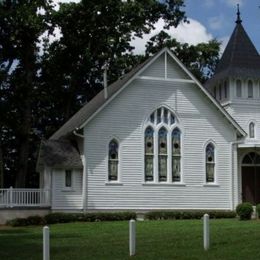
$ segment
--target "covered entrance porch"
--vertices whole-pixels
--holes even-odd
[[[255,148],[253,149],[243,149],[240,154],[241,154],[240,161],[240,169],[241,169],[240,173],[241,186],[240,184],[241,194],[241,198],[242,202],[249,202],[253,204],[254,205],[256,205],[260,203],[260,149]]]

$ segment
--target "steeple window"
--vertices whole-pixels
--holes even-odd
[[[228,97],[228,84],[226,80],[224,83],[224,98],[227,99]]]
[[[248,82],[248,98],[253,98],[253,83],[250,79]]]
[[[239,98],[243,97],[242,96],[242,87],[241,80],[237,80],[236,83],[236,96]]]

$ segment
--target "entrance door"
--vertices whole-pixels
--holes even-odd
[[[260,203],[260,157],[257,153],[251,152],[244,157],[242,164],[242,198],[243,202],[249,202],[255,205],[259,203]]]

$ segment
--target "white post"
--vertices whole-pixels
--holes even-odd
[[[209,236],[210,235],[209,232],[209,216],[208,214],[204,214],[203,219],[203,234],[204,246],[204,250],[208,250],[209,248],[210,239]]]
[[[48,226],[44,226],[43,229],[43,260],[48,260],[50,259],[50,255],[49,240],[49,228]]]
[[[133,219],[129,221],[129,250],[130,256],[131,256],[135,255],[136,239],[136,230],[135,219],[134,221]]]
[[[10,206],[12,209],[13,205],[13,187],[11,186],[9,190],[10,194]]]

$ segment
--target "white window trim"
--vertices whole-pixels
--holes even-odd
[[[211,139],[204,144],[203,149],[203,167],[204,181],[203,186],[205,187],[209,186],[208,187],[212,186],[213,187],[217,187],[219,186],[218,179],[218,173],[217,175],[218,169],[218,149],[216,143]],[[206,169],[206,148],[209,143],[213,144],[214,148],[214,157],[215,161],[214,174],[214,182],[207,182]]]
[[[183,175],[183,129],[179,122],[178,118],[175,112],[167,106],[165,105],[161,105],[156,108],[147,116],[144,125],[143,123],[142,140],[142,148],[143,161],[143,184],[152,185],[176,185],[185,186]],[[172,131],[176,128],[180,129],[181,135],[181,162],[180,181],[176,182],[172,182],[172,143],[171,139],[172,135]],[[159,164],[158,157],[159,153],[158,152],[158,132],[163,126],[167,131],[167,181],[160,182],[159,179],[158,162]],[[150,125],[154,131],[154,148],[153,175],[153,181],[146,181],[145,178],[145,131]],[[162,108],[169,110],[175,116],[175,121],[173,125],[169,125],[161,122],[157,125],[157,109]],[[156,111],[154,125],[149,120],[151,114]]]
[[[257,138],[257,133],[256,128],[257,130],[257,125],[256,121],[252,119],[253,120],[249,120],[247,125],[248,135],[248,139],[253,141],[254,140],[258,139]],[[254,137],[250,137],[250,124],[253,123],[254,125]]]
[[[106,174],[105,185],[114,185],[114,186],[118,185],[122,185],[121,178],[121,143],[118,137],[114,136],[110,136],[108,141],[106,145]],[[115,140],[118,144],[118,173],[117,180],[109,180],[109,145],[112,140]]]

